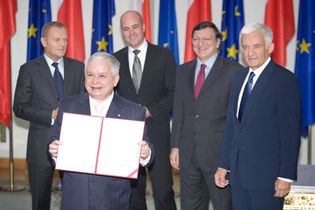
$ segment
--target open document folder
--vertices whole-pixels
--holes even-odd
[[[59,146],[57,161],[56,162],[56,169],[61,170],[104,175],[131,178],[137,178],[138,172],[141,146],[139,143],[143,140],[144,125],[144,121],[137,121],[109,118],[68,113],[64,113],[61,127],[60,140],[63,144]]]

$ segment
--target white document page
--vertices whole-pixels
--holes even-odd
[[[56,169],[62,170],[96,174],[132,178],[137,178],[138,171],[141,145],[139,143],[142,141],[144,129],[144,121],[138,121],[107,118],[69,113],[64,113],[63,118],[60,139],[63,143],[59,147],[58,155],[56,165]]]
[[[143,121],[134,121],[117,119],[109,118],[104,118],[103,125],[102,134],[102,138],[100,146],[100,150],[97,171],[98,174],[104,174],[108,175],[124,177],[133,178],[137,178],[139,165],[140,151],[141,147],[140,143],[143,139],[144,123]]]
[[[61,131],[60,136],[60,141],[63,143],[59,147],[57,160],[56,165],[56,169],[63,170],[80,172],[91,173],[95,173],[96,162],[102,122],[102,117],[74,114],[68,113],[64,113],[63,116]]]

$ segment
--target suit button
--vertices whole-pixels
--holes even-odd
[[[199,114],[195,115],[195,118],[198,119],[199,118]]]

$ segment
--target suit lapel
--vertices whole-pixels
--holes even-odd
[[[188,84],[189,88],[188,87],[189,95],[191,95],[193,102],[195,99],[194,91],[194,87],[195,83],[194,85],[195,74],[197,62],[195,59],[193,62],[189,63],[188,69],[187,69],[188,71],[186,75],[187,82],[186,80],[185,83]]]
[[[121,108],[121,103],[119,98],[115,92],[114,95],[114,96],[111,103],[107,113],[106,116],[106,117],[113,118],[119,118],[121,117],[120,113],[122,109]]]
[[[234,93],[233,108],[233,117],[235,117],[235,120],[239,126],[240,124],[240,123],[236,115],[237,114],[238,102],[239,97],[242,86],[247,75],[249,70],[248,68],[244,68],[240,73],[240,75],[238,81],[236,83],[236,89]],[[244,121],[244,116],[242,121],[243,123]]]
[[[121,68],[120,69],[120,74],[122,74],[125,76],[121,76],[126,79],[130,90],[134,91],[135,95],[136,93],[135,88],[133,84],[130,72],[129,62],[128,51],[128,47],[125,47],[123,51],[122,56],[123,57],[120,61]]]
[[[38,63],[40,65],[40,69],[39,73],[41,74],[44,81],[47,81],[50,90],[49,92],[53,93],[53,94],[56,100],[58,98],[55,86],[51,72],[49,67],[44,56],[41,56]]]
[[[82,97],[80,98],[79,103],[77,107],[77,113],[83,114],[85,115],[89,115],[91,114],[89,101],[89,97],[87,93],[85,93],[81,95]]]
[[[72,69],[71,66],[71,61],[64,57],[64,86],[64,92],[65,96],[69,95],[69,93],[71,89],[71,85],[73,85],[71,81],[72,79],[71,75],[73,75],[72,72],[73,67]]]
[[[199,98],[205,91],[205,90],[212,86],[224,72],[224,69],[222,69],[223,63],[222,57],[218,56],[212,67],[212,68],[204,83],[200,92]]]
[[[273,71],[272,71],[274,63],[271,60],[270,62],[263,71],[256,82],[256,83],[248,99],[246,107],[244,111],[244,113],[242,123],[243,125],[243,122],[246,122],[247,116],[250,116],[250,112],[251,113],[256,102],[262,94],[264,90],[268,87],[267,85],[270,80],[272,76]]]

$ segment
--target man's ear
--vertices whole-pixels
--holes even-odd
[[[47,43],[45,38],[43,37],[41,37],[41,40],[40,38],[42,46],[45,47],[46,47]]]

